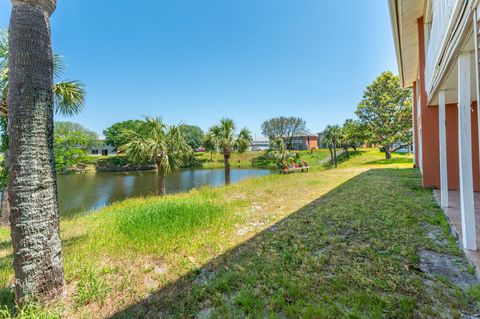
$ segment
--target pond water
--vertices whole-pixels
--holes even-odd
[[[90,211],[120,200],[130,197],[151,195],[156,194],[157,186],[157,179],[156,172],[150,171],[143,171],[139,172],[86,173],[84,174],[57,175],[59,206],[61,217],[71,217],[80,213]],[[169,174],[166,179],[166,187],[167,193],[183,192],[198,187],[206,185],[217,186],[224,184],[224,168],[220,169],[186,169]],[[273,171],[266,169],[231,169],[231,183],[238,182],[248,177],[269,175]]]

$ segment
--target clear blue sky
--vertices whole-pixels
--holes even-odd
[[[388,69],[397,72],[387,5],[385,0],[362,0],[334,1],[312,0],[161,0],[128,1],[109,0],[58,0],[57,10],[52,17],[53,49],[65,57],[68,67],[63,78],[81,80],[88,89],[86,108],[81,115],[69,118],[99,133],[114,122],[149,115],[161,115],[167,123],[174,124],[182,121],[206,129],[223,117],[233,118],[239,126],[248,126],[256,135],[261,132],[260,126],[263,120],[280,115],[304,117],[311,132],[318,132],[328,124],[341,124],[347,118],[351,118],[365,87],[381,72]],[[11,8],[10,0],[0,0],[0,27],[7,28]]]

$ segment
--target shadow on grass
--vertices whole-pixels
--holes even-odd
[[[417,250],[427,245],[427,239],[422,230],[421,225],[431,213],[439,211],[432,203],[430,191],[417,188],[419,182],[418,173],[411,169],[380,169],[365,172],[349,180],[243,243],[150,295],[145,299],[115,314],[111,318],[219,318],[256,317],[271,318],[304,317],[314,318],[325,317],[395,317],[436,316],[435,311],[446,314],[457,309],[463,313],[470,313],[477,310],[471,298],[432,277],[436,289],[432,292],[423,284],[424,274],[409,265],[418,263]],[[425,306],[435,313],[424,313],[418,308]],[[439,294],[438,287],[446,287]]]

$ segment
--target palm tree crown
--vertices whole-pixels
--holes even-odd
[[[233,151],[244,152],[248,149],[252,140],[251,133],[247,128],[243,128],[238,135],[235,134],[236,126],[232,119],[222,119],[219,124],[212,126],[207,133],[208,139],[213,145],[223,153],[225,165],[225,183],[230,185],[230,156]]]
[[[342,138],[342,128],[338,125],[328,125],[324,131],[323,138],[323,142],[327,144],[329,148],[331,159],[333,162],[335,167],[337,167],[337,159],[336,148],[341,144]]]
[[[328,125],[324,131],[323,137],[323,141],[328,144],[332,144],[338,145],[339,142],[341,138],[342,132],[342,128],[338,125]]]
[[[182,133],[180,125],[176,126],[169,126],[163,123],[161,118],[146,117],[144,121],[144,130],[138,132],[131,130],[123,130],[121,133],[121,139],[125,143],[119,146],[119,151],[124,153],[126,157],[133,161],[138,163],[155,162],[159,176],[159,194],[163,195],[165,191],[165,174],[180,169],[185,155],[189,154],[191,150]]]
[[[236,125],[232,119],[222,119],[219,124],[212,126],[207,133],[210,138],[223,154],[231,154],[233,151],[244,152],[248,149],[252,140],[251,133],[247,128],[243,128],[238,135],[235,135]]]

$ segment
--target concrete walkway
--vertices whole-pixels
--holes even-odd
[[[460,209],[460,195],[459,191],[449,191],[449,206],[443,210],[448,219],[454,234],[458,239],[463,248],[462,239],[461,214]],[[477,251],[464,250],[467,256],[470,261],[475,267],[477,277],[480,281],[480,253],[477,249]],[[480,248],[480,193],[476,192],[474,195],[476,219],[477,239],[477,243]],[[434,196],[438,204],[440,205],[440,190],[434,190]]]

